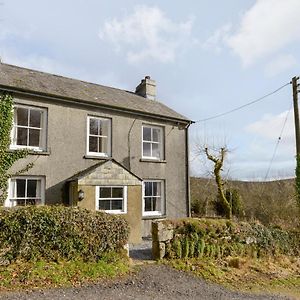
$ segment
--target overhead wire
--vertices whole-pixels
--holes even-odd
[[[291,82],[288,82],[271,92],[258,98],[251,101],[243,105],[237,107],[225,112],[217,114],[213,116],[195,121],[194,123],[198,123],[207,121],[221,117],[232,113],[254,104],[261,101],[274,94],[278,92],[287,86],[291,84]],[[292,102],[291,105],[286,115],[280,134],[276,142],[271,160],[270,161],[264,180],[265,179],[266,181],[268,177],[273,163],[277,152],[278,147],[282,139],[282,137],[288,118],[289,115],[292,108]]]
[[[223,113],[220,113],[213,116],[195,121],[195,123],[203,122],[218,118],[229,114],[239,110],[256,103],[261,101],[270,96],[278,92],[285,87],[291,84],[291,82],[289,82],[281,86],[275,90],[263,96],[249,102],[243,105],[242,105],[230,110]]]
[[[293,103],[291,102],[290,108],[289,109],[286,115],[281,131],[274,148],[273,154],[271,159],[264,179],[267,180],[269,173],[271,169],[272,164],[273,164],[276,153],[279,145],[282,139],[282,137],[288,118],[288,117],[292,108]]]

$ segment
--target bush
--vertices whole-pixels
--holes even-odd
[[[243,205],[241,197],[237,189],[226,189],[225,192],[225,196],[227,200],[232,208],[232,215],[239,217],[243,216],[244,212],[243,209]],[[212,202],[214,209],[218,215],[223,216],[227,215],[226,214],[226,209],[223,205],[222,200],[221,202],[218,195],[217,199]]]
[[[50,261],[56,261],[62,259],[73,260],[82,259],[85,261],[97,261],[105,253],[111,251],[117,251],[123,248],[128,239],[129,229],[127,222],[122,218],[118,216],[109,215],[101,212],[93,212],[88,210],[73,207],[51,206],[39,206],[41,207],[30,206],[30,207],[7,209],[0,209],[0,259],[11,262],[17,259],[32,260],[37,260],[44,259]]]

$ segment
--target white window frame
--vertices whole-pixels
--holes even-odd
[[[40,200],[40,203],[36,205],[44,205],[45,203],[45,177],[43,176],[17,176],[9,179],[8,186],[8,196],[4,204],[5,207],[15,207],[16,205],[16,200],[20,199],[24,199],[26,201],[27,198],[33,198],[31,197],[18,198],[15,193],[16,193],[16,187],[15,189],[16,181],[17,179],[26,180],[26,187],[27,185],[27,181],[30,180],[36,180],[40,181],[41,196],[36,198]],[[25,186],[25,190],[27,194],[26,188]]]
[[[127,186],[107,186],[101,185],[103,186],[97,186],[95,187],[96,191],[95,190],[96,200],[95,198],[96,210],[99,211],[103,211],[107,213],[114,214],[126,214],[127,212],[127,193],[128,191]],[[123,210],[103,210],[99,209],[100,193],[100,188],[122,188],[123,190],[123,199],[122,197],[123,203]],[[102,198],[101,199],[112,200],[119,199],[119,200],[122,198]]]
[[[47,143],[47,108],[43,108],[34,106],[19,104],[14,104],[14,114],[13,125],[11,133],[11,141],[10,148],[11,150],[22,149],[28,149],[34,151],[41,152],[46,151]],[[21,125],[16,124],[16,121],[15,108],[24,108],[29,110],[29,111],[33,110],[37,110],[41,112],[41,127],[33,127]],[[35,129],[35,130],[39,129],[40,131],[40,146],[32,146],[18,145],[17,142],[17,128]],[[27,144],[29,139],[27,135]],[[29,119],[30,114],[29,112],[28,117]]]
[[[156,180],[148,179],[143,181],[142,192],[142,215],[145,216],[160,216],[165,215],[166,204],[165,197],[165,180]],[[145,211],[145,183],[148,182],[157,182],[161,183],[161,196],[160,194],[161,204],[161,211]],[[153,197],[158,197],[160,196],[150,196]]]
[[[112,128],[111,124],[112,122],[110,118],[101,117],[93,116],[87,116],[87,132],[86,151],[87,155],[93,156],[106,157],[111,157],[111,150],[112,132]],[[90,120],[92,119],[103,120],[108,121],[108,133],[107,137],[105,136],[91,135],[90,132]],[[95,152],[89,151],[89,144],[90,136],[100,137],[107,138],[107,152]]]
[[[142,127],[142,150],[141,148],[142,153],[142,157],[143,159],[156,160],[163,160],[164,158],[164,128],[160,126],[153,125],[147,124],[143,124]],[[152,146],[153,144],[157,144],[159,145],[160,153],[161,153],[160,157],[156,157],[151,155],[149,156],[144,155],[144,151],[143,147],[144,143],[150,143],[151,145],[150,149],[152,155]],[[152,140],[152,130],[154,129],[158,129],[160,133],[160,138],[161,142],[156,142]],[[144,136],[143,131],[144,133],[144,128],[150,128],[151,130],[151,140],[149,141],[144,140]]]

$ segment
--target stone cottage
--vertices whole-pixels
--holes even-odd
[[[48,205],[62,203],[66,205],[76,205],[93,210],[99,210],[124,215],[131,226],[130,243],[140,243],[141,237],[150,235],[151,221],[155,219],[184,217],[190,215],[188,148],[188,129],[192,121],[171,109],[156,99],[156,83],[148,75],[143,79],[134,92],[127,91],[37,71],[1,63],[0,68],[0,91],[12,93],[14,100],[14,122],[11,134],[11,151],[26,147],[30,152],[27,158],[18,161],[14,166],[12,172],[16,171],[32,161],[35,165],[26,173],[19,176],[12,177],[9,183],[9,194],[4,206],[10,207],[21,205]]]

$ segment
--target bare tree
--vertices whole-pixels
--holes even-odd
[[[224,186],[224,182],[222,178],[221,173],[224,162],[225,157],[228,151],[225,147],[220,148],[219,153],[218,155],[214,155],[210,153],[207,147],[205,147],[204,151],[206,155],[207,158],[214,163],[214,175],[218,190],[219,200],[224,208],[226,218],[231,219],[232,217],[232,209],[231,205],[226,198],[225,193]]]

